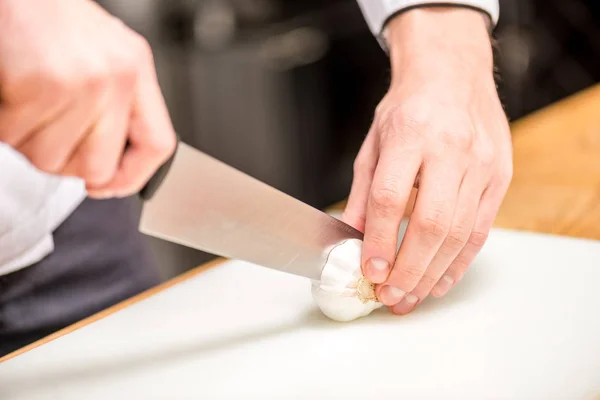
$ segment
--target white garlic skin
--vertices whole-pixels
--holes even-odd
[[[323,314],[333,320],[341,322],[348,322],[366,316],[376,309],[382,307],[382,304],[374,300],[365,301],[361,300],[361,293],[357,289],[358,284],[364,279],[362,273],[360,264],[362,247],[362,241],[355,239],[349,239],[332,250],[322,272],[320,282],[312,281],[312,295]]]

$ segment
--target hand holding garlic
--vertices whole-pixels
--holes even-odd
[[[416,7],[396,15],[387,23],[385,36],[390,56],[391,78],[389,90],[377,107],[372,124],[354,164],[354,178],[343,220],[365,234],[361,265],[366,276],[375,284],[378,299],[397,315],[409,314],[429,296],[440,297],[449,292],[462,278],[485,243],[495,218],[512,178],[512,146],[509,125],[497,92],[494,76],[494,60],[486,16],[479,11],[462,7]],[[399,242],[398,233],[401,222],[411,208],[409,201],[414,187],[418,189],[404,238]]]

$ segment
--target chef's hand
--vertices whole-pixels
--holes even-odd
[[[508,123],[497,94],[493,73],[493,58],[486,17],[477,11],[461,8],[440,8],[415,9],[403,13],[390,22],[387,39],[389,44],[392,69],[392,81],[389,91],[377,107],[373,124],[355,161],[354,178],[348,204],[343,217],[346,222],[364,232],[362,267],[365,275],[377,284],[376,292],[380,301],[397,314],[407,314],[428,295],[443,296],[459,281],[484,244],[512,177],[512,149]],[[399,227],[413,186],[419,190],[405,236],[396,255]]]
[[[85,182],[90,196],[100,197],[125,196],[137,192],[173,151],[176,143],[174,131],[156,77],[151,49],[144,39],[90,0],[0,0],[0,139],[22,153],[39,169],[48,173],[81,177]],[[127,140],[130,146],[124,153]]]

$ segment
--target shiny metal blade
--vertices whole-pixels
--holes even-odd
[[[228,258],[238,259],[316,280],[320,279],[321,271],[327,260],[329,253],[333,248],[349,239],[362,239],[362,233],[336,219],[185,144],[181,143],[168,173],[156,193],[143,206],[140,229],[145,234]]]

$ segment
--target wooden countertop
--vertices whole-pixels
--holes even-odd
[[[514,147],[514,175],[512,183],[498,215],[495,225],[499,227],[572,236],[600,240],[600,83],[511,124]],[[7,360],[75,330],[166,289],[219,264],[225,260],[218,259],[183,274],[162,284],[74,324],[2,358],[0,362]],[[332,208],[343,209],[344,201]]]
[[[496,220],[496,226],[509,228],[600,240],[600,85],[596,85],[571,97],[534,113],[512,124],[514,155],[514,171],[512,183]]]

